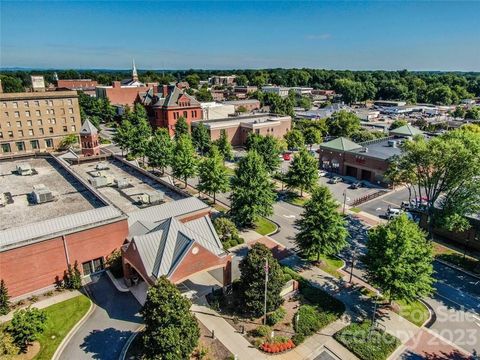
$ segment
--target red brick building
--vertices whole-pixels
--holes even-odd
[[[94,125],[87,119],[82,126],[80,133],[80,142],[83,156],[93,156],[100,155],[99,139],[98,135],[98,131]]]
[[[192,122],[197,121],[202,119],[202,109],[200,103],[193,97],[184,92],[174,85],[165,86],[164,84],[162,91],[162,98],[154,97],[150,103],[146,104],[151,120],[152,127],[160,128],[168,128],[170,135],[173,135],[176,122],[181,117],[185,118],[190,127]]]
[[[57,88],[62,88],[70,90],[77,90],[86,91],[93,90],[93,92],[98,85],[99,85],[97,81],[89,79],[67,79],[65,80],[57,80]]]

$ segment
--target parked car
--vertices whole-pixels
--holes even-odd
[[[341,178],[337,176],[333,177],[328,180],[328,183],[333,184],[335,184],[342,181],[342,178]]]
[[[283,157],[284,161],[290,161],[291,159],[291,153],[287,152],[285,152],[284,154],[283,152]]]
[[[404,212],[402,209],[391,208],[389,209],[388,209],[385,215],[385,217],[389,220],[393,219],[397,217]]]
[[[354,182],[350,185],[350,189],[357,189],[363,186],[362,185],[362,184],[359,180],[358,182]]]
[[[319,177],[323,177],[327,176],[328,173],[324,170],[318,170],[318,175]]]

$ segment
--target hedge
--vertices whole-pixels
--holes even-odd
[[[267,324],[271,326],[272,326],[283,320],[287,313],[287,312],[283,307],[279,307],[279,308],[272,312],[268,314],[267,315]]]

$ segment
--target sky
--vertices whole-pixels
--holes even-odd
[[[255,2],[239,1],[117,1],[113,2],[103,1],[0,1],[0,67],[66,68],[129,69],[133,58],[139,69],[200,69],[287,68],[307,67],[329,69],[374,70],[401,70],[480,71],[480,1],[461,2],[407,1],[293,1]]]

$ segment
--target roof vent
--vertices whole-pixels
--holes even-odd
[[[16,169],[16,173],[19,175],[24,176],[33,175],[36,173],[29,163],[24,162],[22,163],[17,164]]]
[[[33,190],[31,194],[33,202],[36,204],[40,204],[52,201],[54,200],[54,197],[51,191],[43,184],[38,184],[33,187]]]

